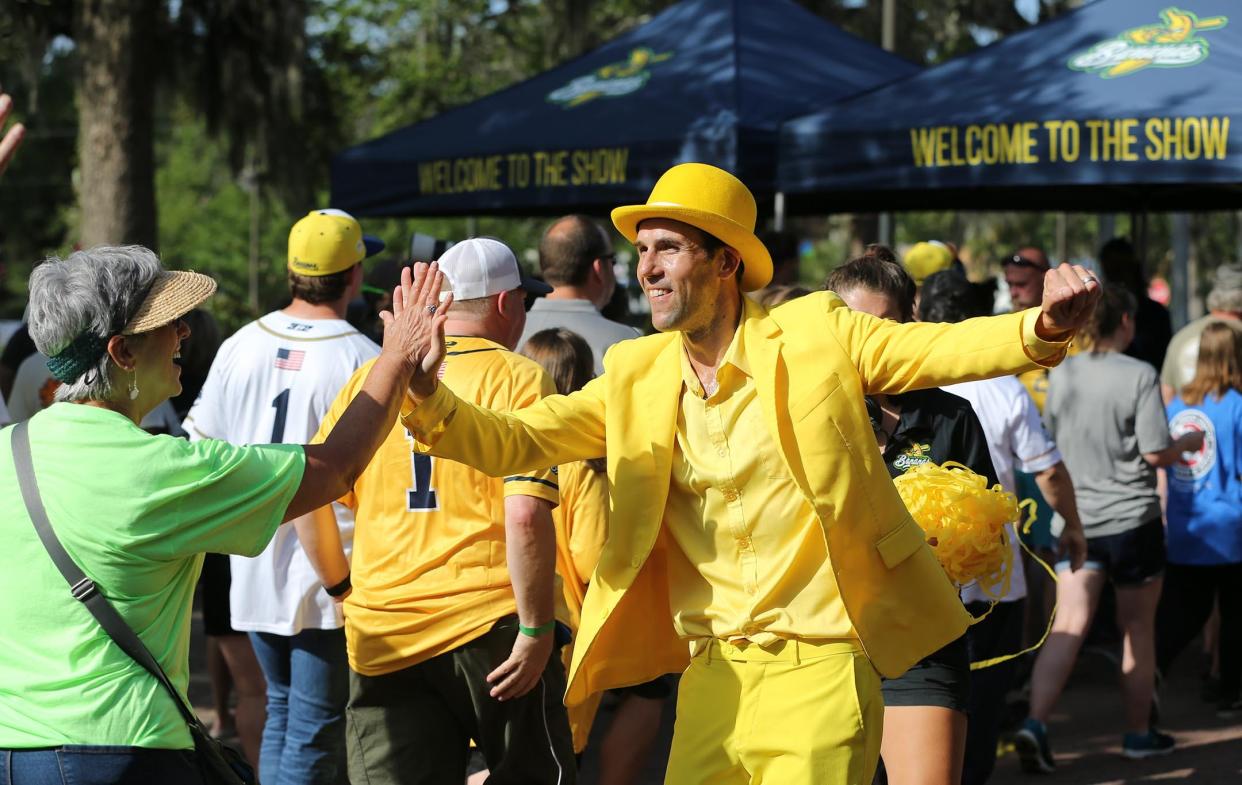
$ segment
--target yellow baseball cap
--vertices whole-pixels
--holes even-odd
[[[346,212],[334,209],[322,209],[309,212],[292,227],[288,243],[288,269],[297,274],[315,277],[328,275],[346,270],[383,250],[385,244],[377,238],[363,235],[358,221]]]
[[[918,242],[906,252],[902,264],[918,286],[921,286],[926,278],[933,274],[951,268],[954,258],[954,254],[945,244],[938,241]]]

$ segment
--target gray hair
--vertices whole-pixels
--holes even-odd
[[[164,269],[154,252],[142,246],[126,246],[102,246],[72,253],[66,258],[50,257],[34,269],[30,276],[29,333],[39,351],[49,357],[58,354],[80,335],[88,331],[104,339],[120,332],[139,306],[156,278]],[[106,400],[112,396],[114,382],[111,358],[105,353],[95,366],[87,370],[71,383],[62,384],[55,393],[56,401]]]
[[[1208,310],[1242,313],[1242,262],[1218,266],[1214,278],[1214,285],[1207,298]]]

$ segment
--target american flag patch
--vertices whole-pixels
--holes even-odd
[[[277,350],[275,362],[275,367],[283,370],[298,371],[301,369],[305,353],[303,350],[294,350],[283,348]]]

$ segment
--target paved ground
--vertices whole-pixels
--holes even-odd
[[[1059,768],[1053,776],[1024,776],[1013,753],[1002,757],[991,783],[999,785],[1158,785],[1213,785],[1242,782],[1242,720],[1227,721],[1216,718],[1213,708],[1199,700],[1200,684],[1193,658],[1186,656],[1164,689],[1163,726],[1179,742],[1179,749],[1169,756],[1145,761],[1130,761],[1120,757],[1120,699],[1113,665],[1101,657],[1087,657],[1080,663],[1049,728]],[[210,719],[210,695],[203,659],[201,621],[196,612],[191,661],[192,674],[191,697],[204,719]],[[661,745],[648,765],[646,777],[638,785],[660,785],[671,734],[673,714],[671,701],[665,712]],[[596,783],[596,761],[588,751],[580,781],[585,785]],[[596,724],[596,734],[606,728],[612,714],[605,705]]]
[[[1102,657],[1085,657],[1050,724],[1050,737],[1058,765],[1057,774],[1044,777],[1023,775],[1014,754],[1001,759],[992,782],[1001,785],[1051,783],[1058,785],[1124,785],[1144,783],[1201,783],[1207,785],[1242,782],[1242,721],[1217,719],[1213,706],[1201,701],[1197,664],[1188,651],[1163,690],[1161,727],[1175,737],[1180,747],[1167,757],[1133,762],[1120,756],[1121,731],[1120,700],[1115,667]]]
[[[1165,686],[1162,727],[1176,737],[1180,748],[1167,757],[1134,762],[1120,756],[1121,729],[1120,700],[1114,664],[1100,656],[1084,656],[1049,726],[1059,770],[1054,776],[1029,776],[1020,771],[1016,756],[1011,753],[1002,756],[990,785],[1184,785],[1213,785],[1242,782],[1242,720],[1218,720],[1212,706],[1201,701],[1197,665],[1188,654]],[[641,785],[660,785],[671,734],[672,710],[666,711],[662,744],[648,768],[648,775]],[[596,782],[595,760],[588,754],[582,771],[584,785]],[[605,710],[597,724],[596,732],[606,726],[609,716]]]

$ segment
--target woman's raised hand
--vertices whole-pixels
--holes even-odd
[[[445,355],[444,326],[452,299],[451,293],[440,299],[444,277],[436,262],[430,264],[418,263],[402,270],[400,283],[393,292],[393,313],[381,312],[384,324],[383,351],[399,353],[411,370],[410,391],[417,403],[435,391],[439,367]]]

